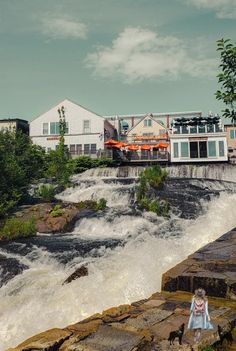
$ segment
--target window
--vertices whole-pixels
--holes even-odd
[[[236,139],[236,130],[231,129],[230,132],[230,139]]]
[[[78,155],[82,155],[82,144],[76,144],[76,154]]]
[[[59,123],[60,122],[50,122],[50,134],[54,135],[58,135],[60,134]]]
[[[189,157],[189,147],[188,142],[181,142],[181,157]]]
[[[205,141],[201,141],[200,140],[199,145],[200,158],[207,158],[207,142]]]
[[[90,133],[90,120],[84,120],[83,123],[83,133],[86,134]]]
[[[213,133],[214,131],[214,125],[212,124],[208,124],[207,127],[207,132],[209,133]]]
[[[48,135],[48,123],[43,123],[43,135]]]
[[[153,136],[155,134],[151,133],[144,133],[141,135],[146,136]]]
[[[180,134],[180,127],[181,126],[177,125],[173,127],[173,130],[174,134]]]
[[[96,154],[97,146],[96,144],[91,144],[91,154]]]
[[[49,146],[47,149],[48,154],[49,152],[50,154],[51,149]]]
[[[90,144],[84,144],[84,153],[85,155],[89,155],[90,153]]]
[[[179,156],[179,147],[178,143],[173,143],[174,151],[174,158],[178,158]]]
[[[166,130],[164,129],[160,129],[159,131],[159,135],[165,135],[166,134]]]
[[[199,157],[198,146],[198,142],[190,142],[190,158],[197,158]]]
[[[219,156],[223,157],[224,155],[225,157],[224,145],[224,141],[219,141]]]
[[[215,157],[216,155],[216,142],[214,141],[208,141],[208,157]]]
[[[190,129],[190,133],[193,134],[197,133],[197,126],[192,126]]]
[[[70,154],[75,155],[75,144],[71,144],[70,147]]]
[[[188,132],[188,128],[187,125],[183,125],[182,128],[182,134],[188,134],[189,130]]]
[[[206,132],[205,127],[205,125],[199,125],[198,128],[198,132],[201,133],[205,133]]]
[[[151,127],[152,125],[152,120],[150,119],[145,119],[144,122],[144,127]]]

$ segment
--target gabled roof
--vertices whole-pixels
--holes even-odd
[[[161,127],[165,129],[166,129],[166,127],[158,121],[154,119],[152,114],[150,113],[146,115],[142,118],[132,127],[127,131],[127,134],[129,134],[129,132],[135,128],[143,121],[147,118],[152,120],[153,121]]]
[[[62,105],[66,103],[67,102],[68,102],[77,106],[92,113],[97,116],[104,119],[106,121],[108,120],[106,119],[102,116],[81,105],[77,103],[76,103],[70,99],[66,98],[63,101],[59,102],[55,105],[50,108],[50,109],[46,111],[34,118],[29,122],[31,122],[35,120],[45,113],[51,110],[52,109],[53,109],[59,105]],[[111,123],[108,121],[109,124],[113,127]]]

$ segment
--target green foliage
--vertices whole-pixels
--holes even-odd
[[[2,217],[9,212],[9,210],[23,200],[27,193],[30,182],[37,178],[42,176],[44,171],[45,151],[38,146],[33,145],[29,136],[21,132],[9,131],[0,131],[0,170],[1,168],[0,177],[0,217]]]
[[[40,186],[37,192],[37,195],[43,200],[47,202],[50,202],[54,200],[55,198],[55,190],[54,186],[53,186],[49,184],[44,184]]]
[[[7,219],[3,227],[0,231],[0,239],[5,240],[11,240],[17,238],[28,237],[36,235],[37,230],[36,229],[35,220],[31,219],[27,221],[17,218],[9,218],[11,219]]]
[[[222,72],[218,76],[218,81],[221,85],[221,90],[218,90],[215,94],[217,99],[223,101],[227,108],[223,111],[223,116],[227,118],[231,118],[232,122],[236,122],[236,105],[235,107],[236,99],[236,46],[232,44],[230,39],[222,39],[217,41],[217,49],[220,53],[220,57],[221,63],[219,66]]]
[[[157,214],[158,216],[162,216],[167,217],[169,213],[169,205],[167,201],[159,201],[158,199],[152,200],[148,199],[145,195],[138,203],[138,205],[140,209],[144,209],[147,211],[153,212]]]
[[[59,184],[65,186],[69,185],[70,183],[69,179],[72,173],[72,169],[69,163],[70,155],[68,149],[65,145],[64,137],[66,128],[65,111],[63,106],[58,110],[59,118],[59,123],[60,137],[58,146],[56,150],[51,150],[47,158],[48,167],[47,168],[46,175],[50,177],[54,177]]]
[[[70,165],[71,166],[69,166],[73,173],[78,174],[76,173],[81,173],[89,169],[99,167],[101,168],[106,167],[110,167],[115,166],[115,162],[112,159],[104,157],[98,159],[94,159],[89,156],[83,155],[85,156],[80,156],[69,161]]]
[[[213,347],[209,346],[205,346],[201,351],[214,351],[215,349]]]
[[[97,203],[96,202],[95,210],[100,211],[98,210],[103,210],[105,209],[107,204],[107,200],[103,199],[105,198],[100,198],[102,199],[99,199]]]
[[[142,209],[153,212],[161,216],[168,216],[169,210],[169,205],[167,201],[160,201],[157,199],[151,200],[146,196],[151,187],[155,187],[156,188],[160,187],[167,176],[167,172],[160,167],[159,165],[155,165],[155,166],[147,168],[142,172],[139,178],[139,185],[136,192],[138,206]]]
[[[56,204],[50,213],[50,216],[53,217],[59,217],[63,215],[64,214],[64,210],[60,208],[62,207],[60,206],[62,205],[58,204],[57,205]]]
[[[146,193],[150,187],[154,187],[156,188],[160,187],[167,176],[167,174],[166,170],[164,170],[158,165],[154,165],[156,166],[149,167],[144,170],[141,174],[139,178],[139,185],[137,191],[137,200],[140,201],[146,194]]]

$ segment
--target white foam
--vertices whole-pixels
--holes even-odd
[[[67,285],[61,284],[73,270],[71,267],[63,267],[44,250],[37,250],[38,259],[32,262],[29,269],[13,279],[0,289],[0,349],[3,350],[8,347],[16,345],[32,335],[53,327],[62,327],[80,320],[94,313],[99,312],[109,307],[124,303],[128,303],[149,296],[160,289],[162,273],[172,267],[202,246],[236,226],[236,195],[222,193],[219,198],[215,198],[207,205],[208,209],[205,214],[194,220],[179,220],[178,224],[181,228],[183,235],[174,237],[166,233],[166,237],[159,238],[157,233],[162,231],[167,220],[159,219],[154,215],[146,214],[140,218],[129,216],[121,216],[109,224],[104,222],[103,218],[97,219],[92,225],[90,221],[83,220],[76,229],[74,235],[90,233],[92,237],[126,238],[125,246],[118,246],[114,250],[102,248],[100,250],[101,257],[75,258],[74,263],[88,263],[89,276],[78,279]],[[27,255],[23,260],[28,260]]]

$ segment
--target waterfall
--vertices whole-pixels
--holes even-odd
[[[236,166],[228,164],[218,164],[196,165],[187,164],[185,165],[167,166],[166,168],[170,177],[189,178],[214,179],[217,180],[236,182]],[[136,179],[144,169],[144,167],[124,166],[126,167],[102,168],[97,168],[91,169],[85,172],[79,176],[81,179],[100,178],[129,178]],[[77,179],[78,176],[74,177]]]
[[[77,222],[73,232],[62,235],[39,235],[34,238],[21,240],[0,246],[0,257],[13,258],[28,268],[10,280],[0,288],[0,350],[15,346],[32,335],[53,327],[63,327],[83,319],[96,312],[100,312],[109,307],[127,303],[147,297],[160,289],[162,274],[202,246],[215,239],[236,226],[236,193],[235,185],[219,181],[189,180],[196,192],[201,188],[198,197],[205,191],[211,193],[217,192],[218,196],[209,196],[209,201],[204,197],[199,200],[202,205],[197,218],[191,219],[181,218],[173,212],[169,218],[158,217],[155,213],[134,211],[132,204],[134,195],[135,179],[143,168],[125,167],[126,168],[94,169],[74,177],[74,187],[70,188],[57,196],[61,199],[74,202],[104,197],[107,201],[108,207],[105,212],[99,212],[89,218],[82,218]],[[86,264],[89,275],[74,281],[67,285],[62,285],[65,279],[81,264]],[[178,176],[176,167],[169,167],[168,170]],[[194,203],[199,199],[192,196]],[[216,168],[211,174],[216,176]],[[206,177],[209,178],[209,169]]]

